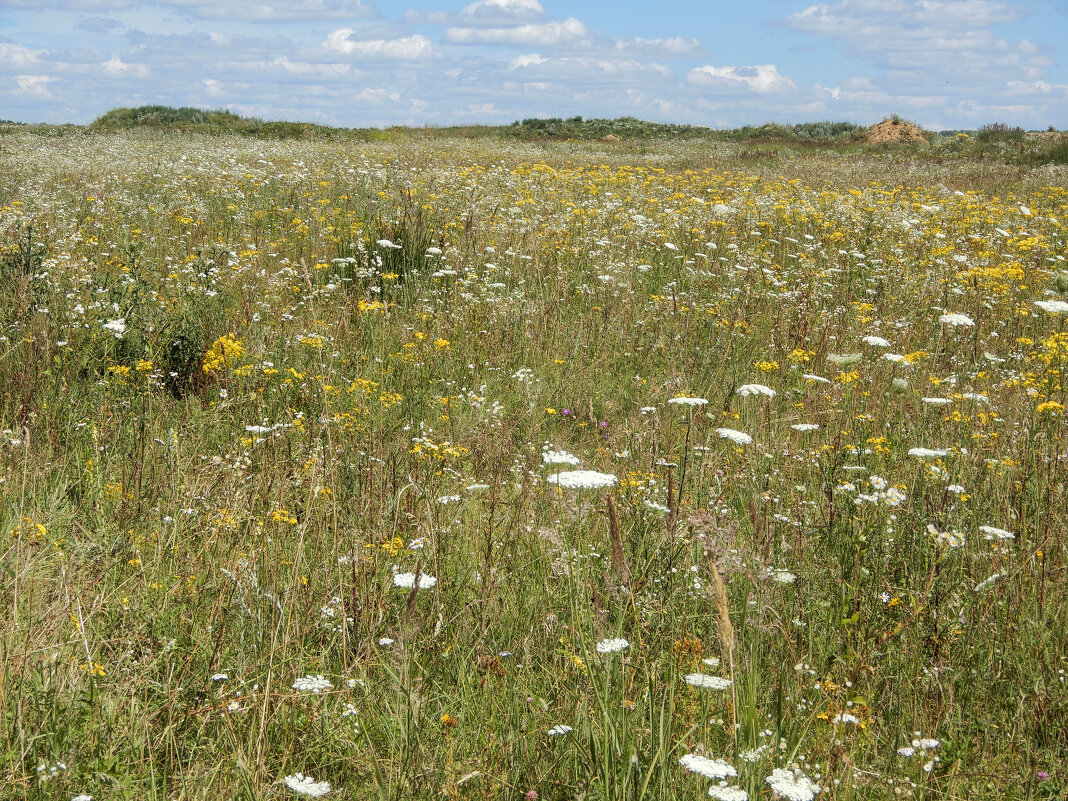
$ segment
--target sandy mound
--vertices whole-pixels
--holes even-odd
[[[889,118],[869,128],[866,136],[869,143],[877,144],[888,143],[926,143],[927,140],[922,129],[915,125],[899,119]]]
[[[613,134],[608,134],[608,135],[601,137],[599,141],[606,142],[620,142],[621,138]]]

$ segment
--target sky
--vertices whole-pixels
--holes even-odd
[[[871,124],[895,113],[930,130],[965,129],[998,122],[1030,129],[1068,128],[1068,0],[833,0],[816,4],[806,0],[591,0],[577,3],[552,0],[293,0],[0,0],[0,118],[22,122],[87,123],[112,108],[156,104],[230,110],[242,115],[353,127],[401,125],[505,124],[528,117],[620,117],[721,127],[828,120]]]

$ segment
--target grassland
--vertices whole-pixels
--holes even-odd
[[[0,138],[0,531],[5,536],[0,589],[0,797],[34,799],[283,799],[327,791],[330,798],[698,799],[719,798],[952,799],[1061,798],[1068,787],[1068,543],[1065,539],[1068,168],[984,158],[951,141],[943,150],[822,148],[689,139],[613,143],[392,134],[387,141],[7,128]]]

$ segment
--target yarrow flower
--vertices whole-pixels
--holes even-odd
[[[416,573],[398,573],[393,575],[393,586],[406,589],[412,589],[416,587]],[[428,589],[434,587],[438,578],[424,574],[419,574],[418,579],[418,589]]]
[[[120,318],[116,319],[110,320],[103,324],[103,329],[111,333],[117,338],[121,338],[126,330],[125,318]]]
[[[790,427],[794,430],[801,432],[808,432],[820,429],[819,424],[811,423],[799,423],[797,424],[792,424]]]
[[[331,689],[334,685],[321,674],[319,675],[306,675],[295,680],[291,689],[316,693]]]
[[[595,647],[598,653],[613,653],[622,651],[630,646],[629,641],[623,638],[612,638],[603,640],[597,643]]]
[[[547,477],[547,482],[556,484],[561,487],[571,489],[598,489],[613,486],[619,481],[615,475],[586,470],[566,471]]]
[[[290,776],[286,776],[284,780],[287,787],[299,795],[303,795],[315,798],[321,797],[326,795],[331,791],[331,787],[329,783],[325,781],[316,781],[311,777],[298,772]]]
[[[747,445],[752,444],[753,440],[751,436],[743,432],[728,428],[717,428],[716,433],[722,438],[727,439],[736,444],[741,445]]]
[[[763,395],[769,397],[773,397],[777,394],[775,390],[763,384],[753,383],[755,384],[747,384],[740,386],[735,393],[744,397],[750,396]]]
[[[919,447],[909,449],[908,455],[919,458],[940,458],[949,454],[949,450],[945,449],[931,449]]]
[[[707,399],[695,397],[690,397],[680,396],[668,400],[668,404],[679,405],[684,405],[692,407],[707,405],[709,402]]]
[[[769,568],[767,574],[773,581],[784,584],[792,584],[796,581],[797,577],[796,575],[784,569],[779,569]]]
[[[566,451],[547,450],[542,452],[542,460],[544,464],[560,464],[577,465],[581,462],[580,458]]]
[[[1015,539],[1015,535],[1007,530],[992,526],[984,525],[979,527],[979,531],[984,533],[984,539],[989,540],[999,539],[1004,540],[1011,540]]]
[[[696,687],[717,690],[724,690],[731,686],[732,681],[724,678],[700,673],[692,673],[684,676],[684,680],[689,684]]]
[[[718,801],[748,801],[748,794],[743,788],[735,786],[728,786],[725,782],[718,785],[712,785],[709,789],[708,793],[711,798],[718,799]]]
[[[680,758],[679,763],[688,770],[711,779],[722,779],[737,776],[737,771],[733,766],[722,760],[712,759],[696,754],[689,753]]]
[[[890,342],[884,338],[872,335],[862,337],[862,341],[872,347],[890,347]]]
[[[976,324],[969,316],[959,313],[944,313],[939,318],[939,323],[952,327],[972,327]]]
[[[1035,301],[1034,304],[1046,312],[1055,313],[1063,313],[1068,312],[1068,302],[1060,300],[1042,300],[1040,301]]]
[[[798,769],[791,770],[777,768],[766,778],[766,782],[776,796],[793,801],[811,801],[820,791],[820,787],[813,782]]]

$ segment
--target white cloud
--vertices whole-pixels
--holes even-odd
[[[667,56],[683,56],[699,54],[702,50],[699,39],[680,36],[650,39],[640,37],[617,39],[614,44],[614,50],[630,52],[637,51],[661,54]]]
[[[48,53],[43,50],[33,50],[20,45],[0,42],[0,65],[18,68],[25,68],[34,66],[39,63],[41,57]]]
[[[180,11],[190,16],[205,19],[224,19],[248,22],[272,22],[302,20],[370,18],[379,15],[374,7],[359,0],[278,0],[272,3],[243,0],[155,0],[150,4]],[[87,12],[121,11],[135,9],[148,4],[126,0],[6,0],[5,5],[18,8],[42,8],[52,10]]]
[[[204,79],[202,82],[205,87],[205,91],[208,96],[217,97],[222,95],[222,85],[218,80],[212,79]]]
[[[996,36],[987,27],[1016,20],[1023,14],[1020,8],[987,0],[839,0],[839,2],[812,5],[785,18],[781,23],[792,30],[837,41],[849,52],[880,68],[908,73],[914,82],[929,84],[935,76],[958,83],[974,84],[989,79],[993,69],[1002,77],[1034,76],[1052,63],[1027,39],[1013,43]]]
[[[104,74],[110,77],[126,77],[142,79],[148,77],[149,73],[148,67],[142,64],[134,64],[126,63],[117,57],[113,57],[101,64],[101,68]]]
[[[795,90],[797,86],[792,79],[780,74],[776,66],[772,64],[750,66],[727,66],[719,67],[707,65],[693,69],[686,76],[687,83],[694,86],[729,92],[745,91],[765,94]]]
[[[47,98],[53,97],[49,89],[49,85],[58,79],[52,76],[23,74],[15,76],[15,80],[17,87],[16,94],[33,97]]]
[[[442,40],[451,44],[480,44],[526,46],[554,47],[589,43],[593,37],[593,32],[582,22],[574,17],[565,20],[526,24],[510,27],[477,28],[473,27],[453,27],[446,29]]]
[[[468,22],[476,20],[517,22],[539,20],[544,18],[544,11],[538,0],[477,0],[462,9],[461,16]]]
[[[354,40],[350,38],[354,31],[350,28],[342,28],[331,32],[323,43],[323,47],[327,50],[367,59],[398,60],[419,60],[429,58],[436,55],[431,41],[420,34],[416,34],[395,39],[380,39]]]

